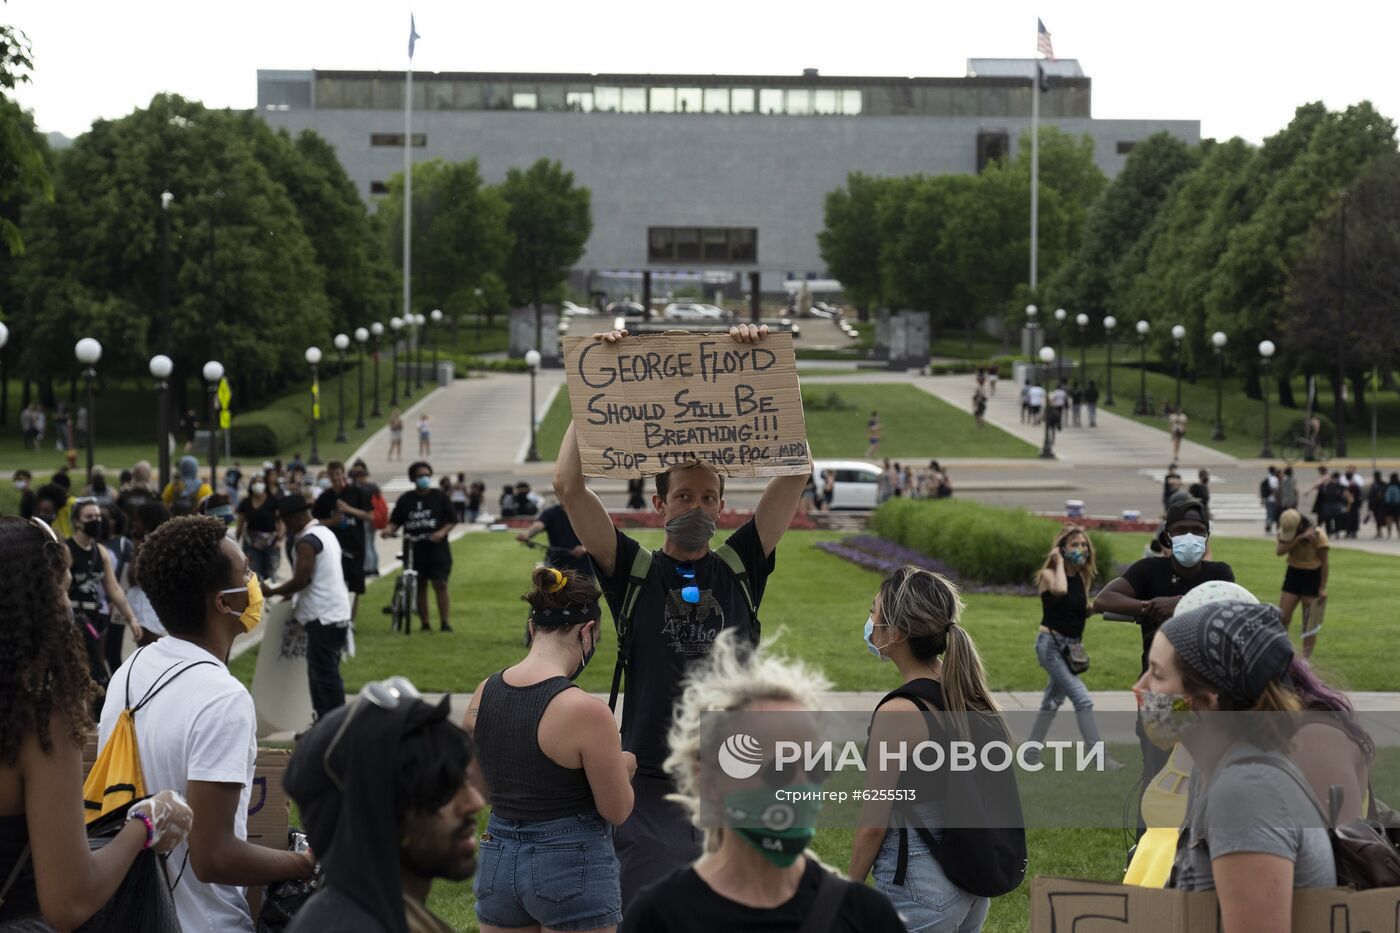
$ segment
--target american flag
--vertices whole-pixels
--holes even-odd
[[[413,14],[411,12],[410,23],[410,32],[408,48],[408,55],[411,61],[415,52],[416,40],[422,37],[416,31],[416,22]],[[1048,43],[1048,36],[1045,41]]]
[[[1056,61],[1051,40],[1051,35],[1046,28],[1042,20],[1038,19],[1037,51],[1042,54],[1050,61]]]

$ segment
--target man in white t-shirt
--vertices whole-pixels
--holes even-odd
[[[228,536],[223,520],[199,515],[172,519],[146,537],[138,566],[138,580],[169,636],[135,653],[112,675],[99,724],[99,749],[109,738],[123,709],[145,702],[135,715],[137,745],[147,791],[174,790],[186,796],[195,816],[189,839],[170,854],[170,871],[181,929],[194,933],[249,933],[254,929],[243,886],[310,877],[315,863],[311,854],[275,850],[246,842],[246,819],[257,751],[255,707],[246,688],[228,672],[225,662],[235,637],[257,625],[256,612],[249,612],[251,577],[242,551]]]
[[[319,718],[345,703],[345,692],[340,670],[340,655],[346,647],[351,624],[352,610],[343,570],[341,545],[333,532],[317,519],[329,520],[334,513],[330,498],[318,498],[314,514],[301,496],[287,496],[278,501],[278,512],[290,540],[293,575],[288,581],[267,591],[267,596],[291,596],[294,601],[294,616],[307,633],[307,674],[314,714]]]
[[[1038,384],[1032,384],[1029,389],[1028,398],[1031,416],[1031,423],[1040,424],[1043,410],[1046,400],[1046,390]]]

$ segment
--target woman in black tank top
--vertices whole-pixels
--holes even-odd
[[[1037,576],[1042,615],[1035,648],[1039,663],[1049,678],[1028,743],[1043,742],[1059,708],[1067,697],[1071,701],[1084,742],[1090,747],[1101,741],[1094,716],[1092,697],[1079,675],[1087,668],[1088,656],[1081,642],[1085,623],[1092,610],[1089,596],[1097,573],[1093,543],[1081,527],[1068,524],[1062,528]],[[1105,766],[1109,771],[1124,767],[1105,753]]]
[[[520,927],[607,930],[622,922],[619,865],[613,844],[612,827],[624,821],[632,811],[635,756],[622,751],[617,727],[608,706],[572,685],[598,648],[600,615],[596,585],[588,576],[541,566],[534,571],[534,589],[523,598],[531,605],[529,620],[532,641],[529,655],[517,665],[492,675],[472,695],[464,725],[474,738],[493,809],[481,845],[475,887],[477,916],[483,932]]]

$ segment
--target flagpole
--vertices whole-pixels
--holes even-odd
[[[403,248],[403,275],[402,314],[406,322],[410,321],[411,297],[411,268],[412,252],[411,248],[412,208],[411,114],[412,110],[412,50],[411,47],[406,75],[404,114],[404,146],[403,153],[404,175]],[[416,335],[418,329],[414,326],[408,333]]]
[[[1032,293],[1037,288],[1038,274],[1037,252],[1038,246],[1038,173],[1039,151],[1038,139],[1039,135],[1040,95],[1040,64],[1037,59],[1034,63],[1034,71],[1031,78],[1032,104],[1031,176],[1030,185],[1031,198],[1030,215],[1029,284]]]

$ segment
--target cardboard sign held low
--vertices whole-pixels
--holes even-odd
[[[1222,933],[1223,927],[1214,891],[1186,892],[1041,876],[1031,882],[1030,933]],[[1346,888],[1294,890],[1291,933],[1400,933],[1400,887],[1357,892]]]
[[[726,335],[681,333],[628,338],[614,345],[587,338],[569,338],[564,341],[566,377],[585,475],[621,479],[654,475],[696,459],[731,477],[761,477],[805,474],[811,469],[791,334],[778,333],[756,344],[737,343]]]

